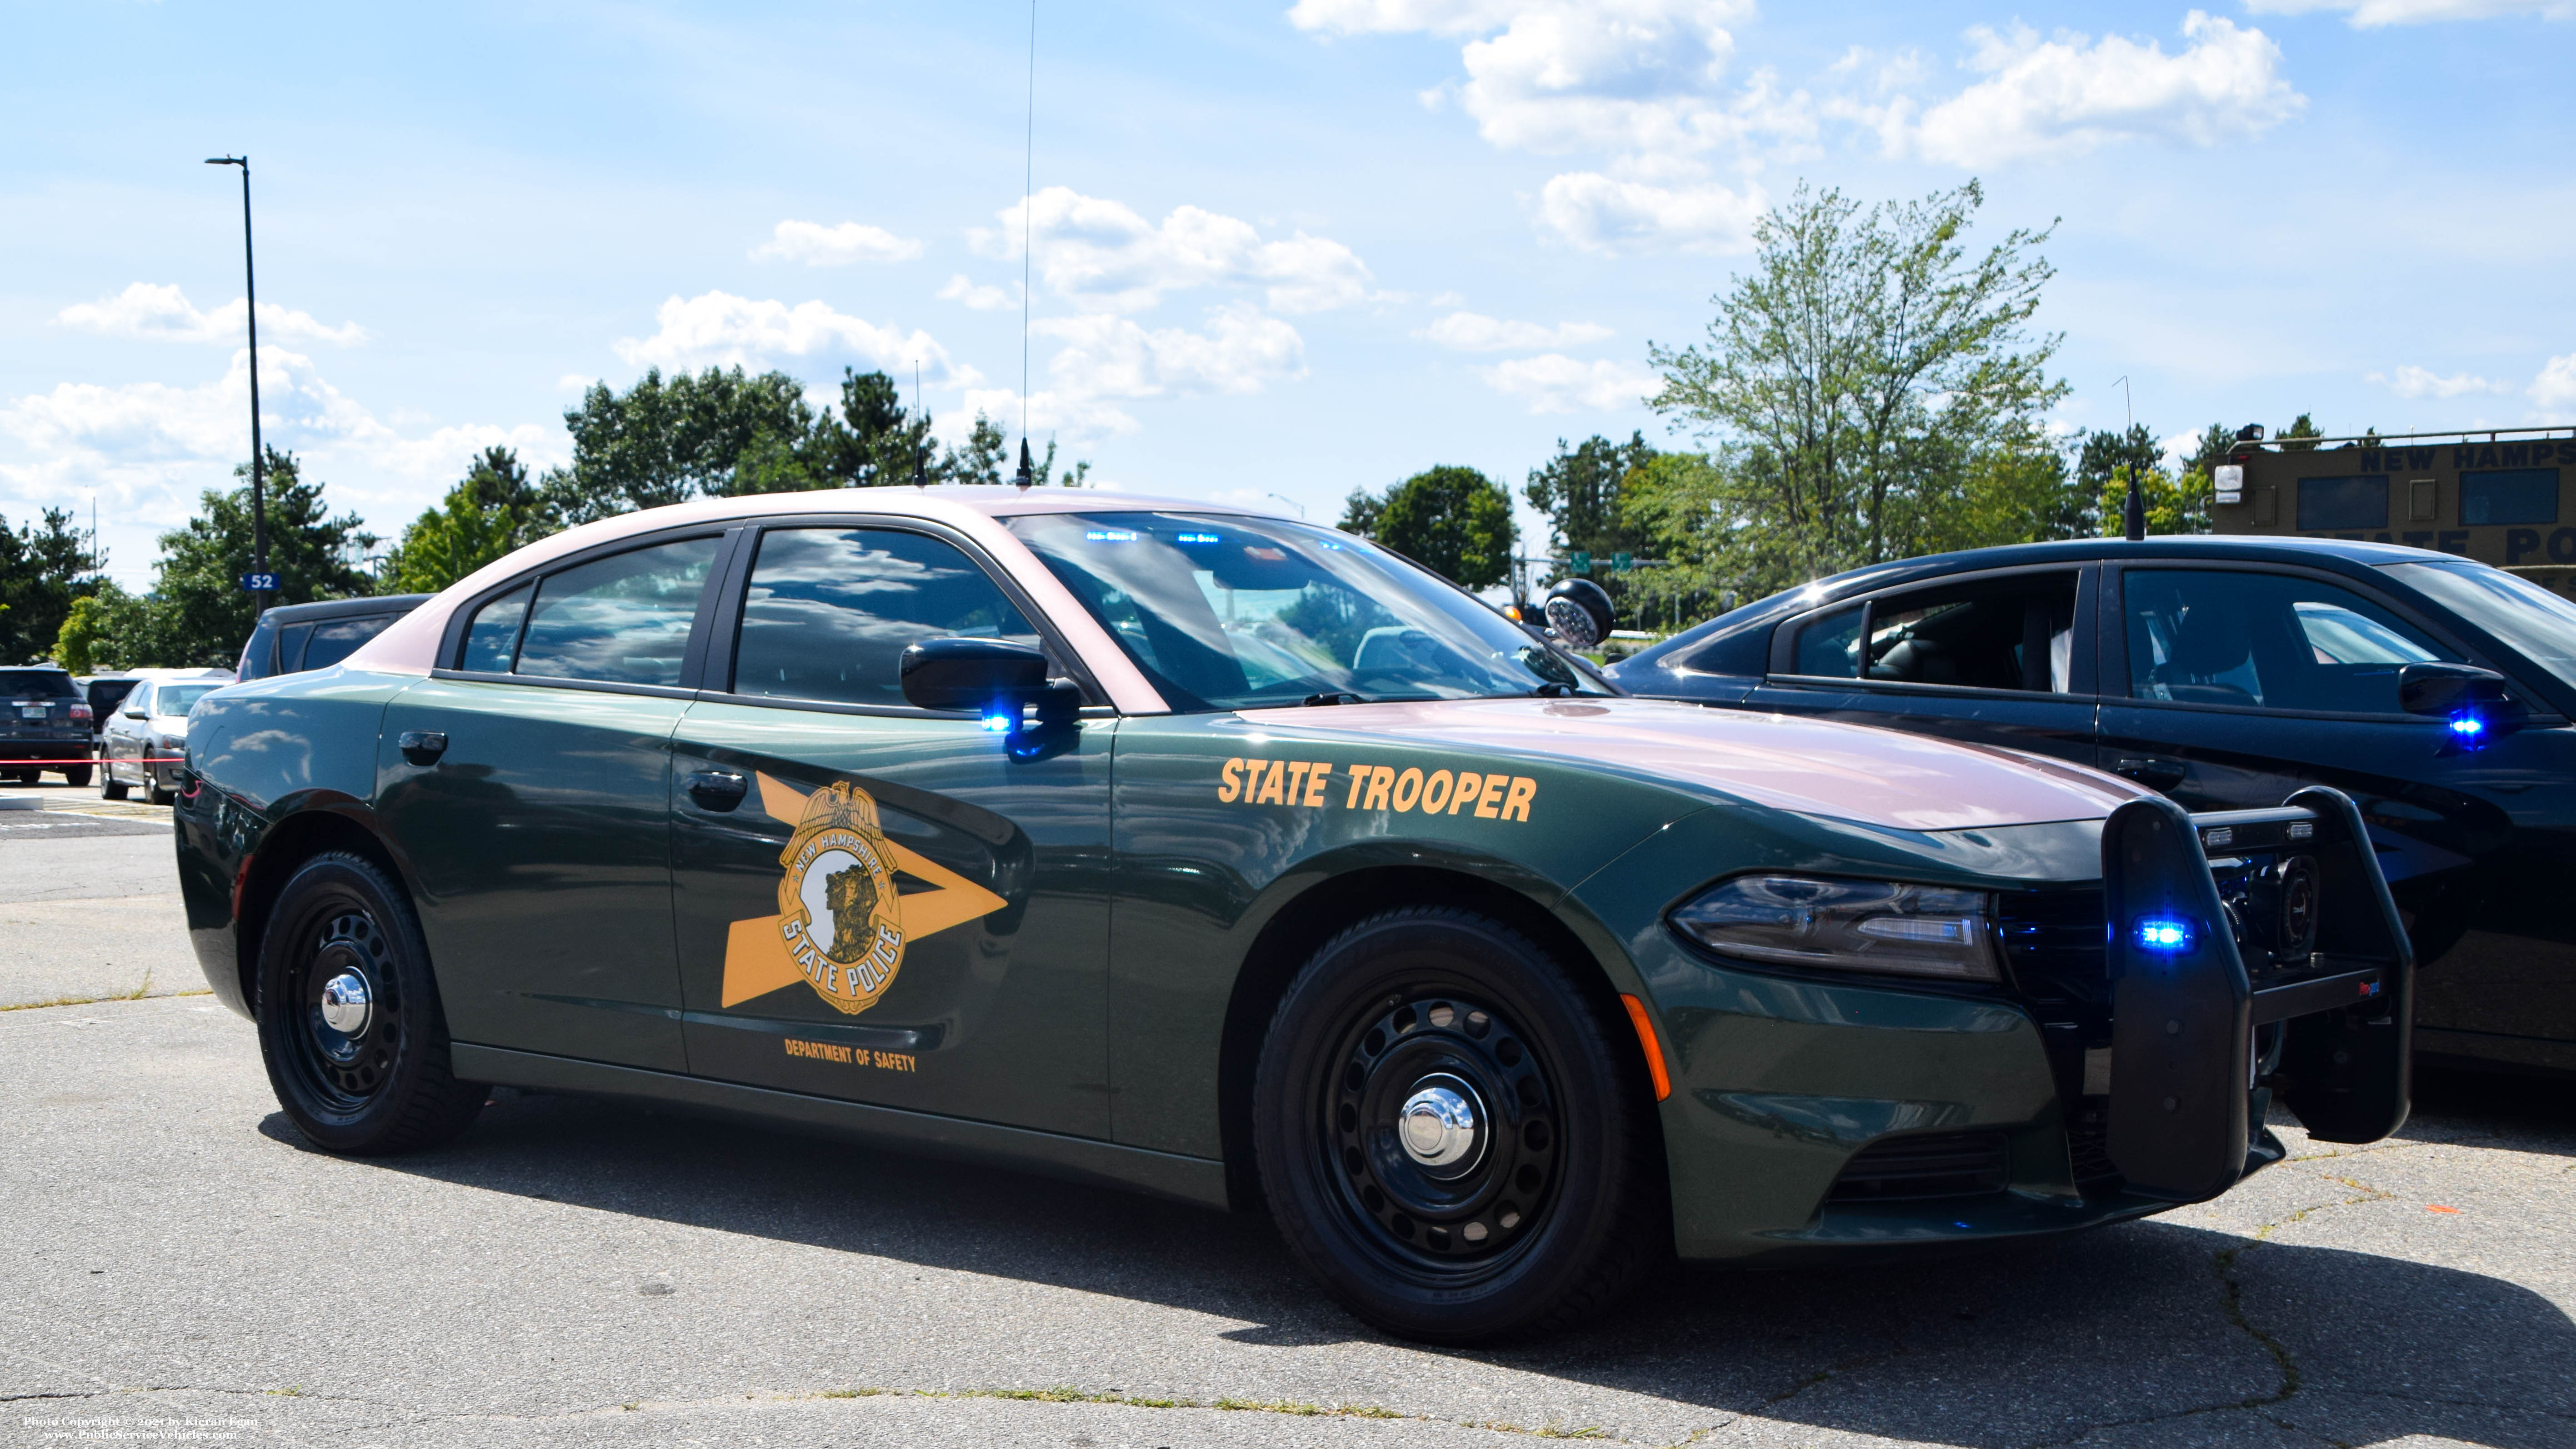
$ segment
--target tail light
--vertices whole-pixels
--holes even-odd
[[[82,703],[75,703],[70,706],[69,718],[74,721],[88,721],[93,719],[93,713],[89,705]]]

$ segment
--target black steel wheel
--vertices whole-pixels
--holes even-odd
[[[457,1081],[451,1072],[445,1026],[416,919],[405,901],[375,866],[358,857],[336,852],[315,857],[298,868],[278,897],[261,940],[257,1012],[263,1056],[278,1100],[300,1132],[320,1147],[353,1154],[393,1153],[433,1145],[464,1130],[488,1095],[480,1084]]]
[[[1633,1036],[1605,989],[1589,988],[1530,938],[1491,917],[1431,906],[1390,912],[1357,924],[1320,950],[1291,985],[1274,1018],[1255,1083],[1255,1128],[1264,1190],[1288,1244],[1332,1293],[1359,1317],[1398,1334],[1439,1342],[1473,1342],[1568,1325],[1614,1303],[1671,1245],[1652,1095]]]

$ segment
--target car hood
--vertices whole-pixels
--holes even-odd
[[[2149,792],[2118,777],[2042,757],[1862,725],[1632,698],[1392,702],[1243,712],[1243,719],[1262,726],[1539,755],[1711,791],[1765,806],[1889,828],[1921,831],[1983,828],[2101,818],[2122,802]]]

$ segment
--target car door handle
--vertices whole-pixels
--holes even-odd
[[[703,809],[713,812],[730,812],[743,802],[748,792],[747,780],[738,772],[719,770],[697,771],[688,777],[687,790],[692,800]]]
[[[2189,772],[2185,762],[2163,757],[2125,756],[2117,758],[2112,766],[2113,772],[2159,789],[2168,788],[2181,783]]]
[[[442,755],[447,746],[447,735],[442,731],[406,730],[399,734],[398,747],[408,763],[423,767],[434,765]]]

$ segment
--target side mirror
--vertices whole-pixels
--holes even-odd
[[[2422,662],[2404,665],[2399,672],[2400,707],[2408,714],[2446,719],[2459,743],[2470,748],[2519,728],[2528,721],[2528,710],[2512,694],[2503,676],[2481,667],[2443,662]]]
[[[128,707],[120,711],[122,717],[130,719],[148,719],[146,712],[138,707]]]
[[[989,706],[1018,702],[1047,688],[1048,663],[1042,649],[1005,640],[952,637],[920,641],[906,648],[900,659],[900,680],[906,700],[917,707],[938,710],[984,710]]]

